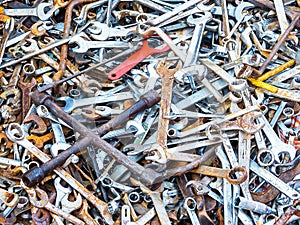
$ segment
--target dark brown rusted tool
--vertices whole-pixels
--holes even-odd
[[[23,119],[25,118],[31,106],[30,101],[31,103],[30,98],[29,94],[30,94],[34,86],[36,86],[37,83],[35,79],[33,77],[30,82],[31,83],[25,83],[21,81],[18,82],[18,86],[21,88],[22,92],[22,111]]]
[[[276,198],[276,196],[281,192],[273,186],[271,186],[266,190],[268,191],[257,193],[251,193],[253,198],[253,200],[265,203],[269,202]],[[297,175],[300,173],[300,163],[298,163],[295,167],[289,170],[282,173],[279,177],[280,179],[286,183],[290,181]]]
[[[126,122],[129,117],[144,109],[151,107],[160,100],[158,93],[152,90],[142,96],[138,102],[99,128],[96,134],[91,131],[71,116],[65,112],[57,105],[54,102],[49,95],[35,91],[32,95],[32,99],[35,105],[44,104],[51,112],[55,116],[63,120],[64,122],[73,127],[74,130],[80,133],[84,137],[82,139],[66,150],[61,153],[56,157],[42,165],[26,172],[23,176],[23,180],[26,185],[31,187],[42,180],[42,179],[56,168],[61,165],[73,154],[75,154],[84,149],[90,145],[94,145],[100,148],[119,163],[123,165],[129,169],[135,178],[147,184],[153,184],[161,175],[149,168],[146,169],[130,159],[118,150],[102,139],[99,136],[103,135],[122,123]]]
[[[37,209],[37,211],[36,212],[32,214],[32,219],[35,225],[49,225],[50,223],[50,214],[47,210],[43,209]]]
[[[44,144],[49,141],[53,139],[54,137],[54,136],[53,132],[49,132],[51,133],[48,133],[42,136],[30,135],[27,137],[26,136],[27,140],[28,140],[32,142],[36,147],[40,149],[43,148]]]
[[[64,31],[63,38],[68,38],[70,34],[72,17],[72,13],[73,9],[76,5],[90,3],[96,1],[94,0],[73,0],[72,2],[71,0],[66,9],[65,16],[64,27]],[[53,80],[56,81],[60,80],[65,73],[66,71],[66,63],[68,52],[68,44],[64,44],[61,48],[60,63],[60,71],[53,76]]]
[[[44,134],[47,130],[47,126],[42,118],[37,115],[33,114],[32,114],[28,116],[24,119],[23,123],[27,123],[34,122],[34,125],[31,127],[35,127],[29,131],[33,134],[40,134],[40,135]]]
[[[292,206],[288,207],[288,209],[275,221],[274,225],[285,225],[292,216],[295,215],[299,217],[300,215],[300,209],[296,207],[299,207],[300,205],[300,200],[296,200],[293,204]]]

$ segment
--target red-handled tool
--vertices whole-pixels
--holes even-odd
[[[111,80],[116,80],[120,78],[127,72],[137,65],[139,63],[149,56],[153,54],[161,53],[165,52],[169,50],[169,46],[166,45],[166,46],[160,49],[161,48],[150,48],[146,39],[143,42],[143,46],[137,51],[122,63],[110,72],[108,74],[108,78]]]

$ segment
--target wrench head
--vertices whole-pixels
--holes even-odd
[[[204,4],[208,2],[208,0],[206,0],[202,2],[198,4],[197,3],[197,8],[202,11],[207,12],[212,10],[215,6],[215,4],[207,5]]]
[[[147,67],[148,71],[150,75],[151,76],[159,78],[157,77],[159,77],[156,71],[156,64],[158,63],[150,63]]]
[[[148,153],[149,155],[145,157],[146,160],[150,160],[156,162],[160,164],[164,164],[167,163],[167,157],[165,152],[162,146],[156,143],[152,145],[151,148],[145,151],[146,155]]]
[[[36,23],[32,25],[31,29],[31,33],[38,37],[46,34],[47,31],[46,30],[44,26],[45,23],[43,21],[40,21],[36,22]]]
[[[89,49],[87,43],[87,41],[82,37],[78,35],[73,36],[69,42],[70,44],[72,43],[76,43],[74,44],[78,45],[78,48],[72,49],[74,52],[79,53],[83,53],[88,51]]]
[[[55,100],[65,103],[63,104],[65,104],[62,108],[65,112],[70,113],[73,111],[75,104],[75,100],[73,98],[66,96],[62,96],[64,97],[60,97]]]
[[[133,129],[137,131],[135,135],[135,137],[145,132],[145,130],[141,123],[138,122],[133,120],[129,120],[126,124],[126,129],[128,130],[133,128]]]
[[[193,15],[188,16],[187,19],[187,23],[191,25],[203,24],[212,19],[213,18],[211,13],[207,11],[204,11],[204,15],[203,15],[200,17],[193,17]]]
[[[62,198],[60,203],[61,203],[62,210],[67,213],[70,213],[80,208],[82,204],[83,200],[82,201],[82,196],[79,194],[77,194],[75,201],[69,201],[69,193],[68,193]]]
[[[39,117],[46,118],[50,115],[48,110],[46,106],[43,105],[39,105],[36,109],[37,113]]]
[[[255,123],[255,119],[261,116],[262,115],[261,112],[257,112],[253,111],[253,112],[248,113],[243,116],[242,117],[239,121],[241,126],[246,133],[253,134],[260,130],[264,127],[264,124],[259,124]]]
[[[194,72],[195,73],[197,77],[200,81],[204,79],[207,73],[207,69],[206,66],[202,65],[194,65],[192,66],[186,67],[181,69],[174,74],[174,78],[175,78],[177,82],[182,83],[186,82],[185,81],[185,74],[189,74]]]
[[[25,52],[28,53],[36,51],[40,50],[39,49],[38,45],[36,40],[32,39],[27,39],[25,40],[27,43],[27,45],[21,45],[21,49]]]
[[[281,161],[279,157],[280,154],[283,153],[288,153],[291,160],[293,160],[296,156],[296,149],[291,144],[287,144],[283,142],[277,144],[279,145],[275,147],[276,151],[272,153],[274,153],[274,158],[276,162],[280,163]],[[278,149],[282,149],[282,151],[277,151]],[[271,152],[273,148],[273,147],[272,145],[271,148]]]
[[[208,187],[199,181],[192,180],[188,182],[187,181],[186,187],[192,186],[194,188],[196,195],[202,195],[206,194],[211,190]]]
[[[112,109],[110,107],[106,106],[96,106],[95,108],[95,112],[100,115],[104,117],[110,116],[112,112]]]
[[[52,6],[52,4],[50,3],[41,3],[37,6],[36,11],[37,9],[37,15],[39,18],[40,19],[43,21],[49,19],[52,15],[52,14],[51,10],[47,12],[44,12],[48,9],[46,8],[51,8]]]
[[[58,152],[63,151],[69,148],[70,146],[71,148],[71,145],[66,143],[55,143],[51,146],[50,151],[53,157],[55,157],[60,153]]]
[[[256,7],[252,4],[248,2],[244,2],[240,4],[236,7],[235,13],[235,17],[237,20],[238,22],[241,18],[242,20],[244,10],[251,9],[249,8],[253,8]],[[248,20],[253,16],[249,17],[251,16],[246,16],[243,21]]]
[[[91,27],[88,28],[88,31],[92,33],[94,35],[92,35],[95,40],[107,40],[109,36],[109,29],[110,29],[106,24],[96,21],[92,23]]]

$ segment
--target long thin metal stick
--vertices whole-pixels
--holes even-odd
[[[60,80],[43,86],[38,88],[39,93],[40,92],[43,92],[56,86],[74,78],[80,75],[97,68],[109,62],[113,61],[130,54],[141,48],[142,45],[137,45],[107,60],[103,62],[98,63],[93,66],[87,68],[77,73],[73,74],[73,75]]]

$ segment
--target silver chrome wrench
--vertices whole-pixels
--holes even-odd
[[[101,213],[105,220],[108,224],[113,224],[114,222],[110,214],[106,213],[107,211],[107,204],[96,197],[88,190],[63,169],[59,167],[54,170],[54,172],[64,180],[73,188],[76,190],[96,207]],[[38,148],[25,138],[25,134],[21,126],[17,123],[10,123],[6,131],[6,134],[9,139],[14,142],[24,147],[25,148],[38,158],[38,159],[44,163],[50,160],[51,158],[46,154],[40,150]]]
[[[250,170],[251,170],[259,176],[266,180],[269,183],[275,187],[290,198],[294,200],[299,199],[300,197],[300,193],[296,191],[296,190],[292,188],[286,183],[274,175],[270,172],[259,166],[255,161],[251,160],[250,161]]]

